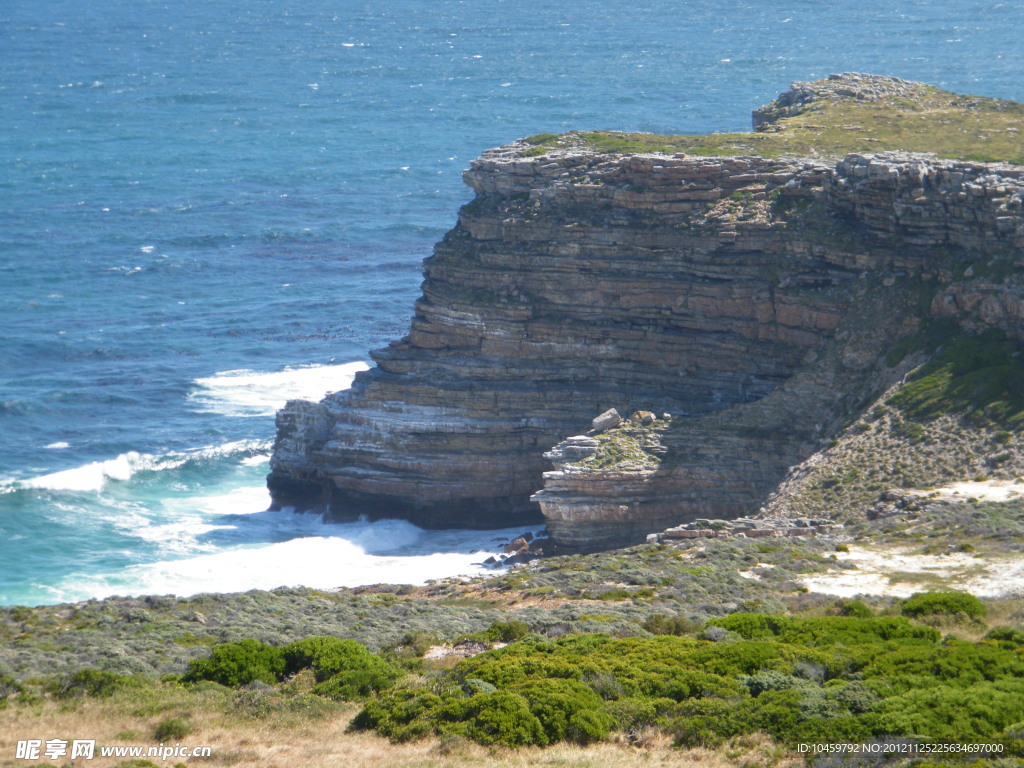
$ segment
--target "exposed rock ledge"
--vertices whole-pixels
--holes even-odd
[[[695,518],[735,517],[753,512],[789,468],[820,447],[841,424],[906,371],[885,367],[885,351],[933,312],[993,325],[1024,338],[1022,167],[950,160],[908,153],[853,154],[837,161],[789,157],[604,154],[588,148],[554,147],[539,155],[534,145],[519,142],[483,154],[463,176],[477,194],[425,264],[425,281],[408,336],[373,354],[377,367],[357,375],[353,387],[316,403],[292,401],[281,411],[268,484],[276,505],[327,506],[337,515],[401,516],[425,526],[504,527],[546,517],[554,542],[578,550],[642,540],[646,534]],[[657,431],[659,451],[647,451],[634,422],[593,436],[601,449],[573,455],[580,443],[562,445],[565,461],[553,472],[543,454],[611,406],[626,414],[642,409],[674,417],[642,428]],[[964,274],[965,266],[997,264],[1000,282]]]

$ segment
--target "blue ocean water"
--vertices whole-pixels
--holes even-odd
[[[0,604],[36,604],[116,594],[234,590],[290,584],[322,586],[422,579],[469,571],[505,532],[424,532],[402,521],[329,525],[312,515],[269,513],[263,484],[276,407],[292,396],[314,397],[346,386],[371,349],[403,334],[420,281],[420,264],[469,197],[460,172],[482,149],[537,132],[600,128],[662,132],[745,130],[752,110],[795,81],[847,70],[891,74],[956,90],[1024,100],[1024,5],[956,0],[759,1],[653,0],[625,7],[609,0],[390,0],[385,4],[344,0],[98,0],[94,2],[7,0],[0,8]]]

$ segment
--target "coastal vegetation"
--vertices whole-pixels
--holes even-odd
[[[835,556],[848,546],[827,535],[818,539],[701,539],[580,555],[561,555],[474,580],[443,580],[419,587],[385,585],[334,591],[296,589],[189,597],[114,598],[75,605],[0,608],[2,731],[18,739],[45,728],[55,733],[88,732],[109,745],[159,741],[215,745],[215,758],[178,764],[240,764],[272,768],[345,762],[356,766],[585,765],[597,768],[654,764],[729,767],[802,765],[801,743],[993,743],[1003,752],[943,757],[928,766],[967,766],[980,757],[1016,767],[1024,756],[1024,617],[1018,604],[949,591],[849,600],[810,593],[799,584],[804,577],[847,566]],[[112,761],[96,765],[140,768],[144,764]]]
[[[932,547],[942,542],[986,550],[1018,551],[1024,528],[1024,499],[1015,490],[1024,471],[1019,431],[1024,421],[1024,365],[1019,344],[999,331],[967,334],[948,321],[931,321],[893,348],[886,363],[892,366],[918,361],[898,383],[869,405],[809,465],[797,468],[769,501],[767,508],[793,514],[818,514],[827,509],[829,516],[847,522],[849,533],[871,537],[878,541],[917,539]],[[1008,489],[1001,493],[986,495],[987,485]],[[959,484],[967,483],[964,493],[952,494]]]
[[[708,622],[703,637],[614,638],[604,635],[581,635],[553,640],[535,638],[463,661],[437,678],[397,689],[368,703],[352,724],[402,742],[431,732],[510,746],[571,741],[586,743],[607,737],[610,732],[660,726],[682,746],[715,746],[731,738],[761,732],[784,744],[845,742],[897,736],[966,743],[1015,738],[1003,730],[1024,719],[1024,663],[1012,643],[942,641],[938,631],[897,618],[822,617],[809,619],[741,613]]]
[[[614,429],[603,432],[597,436],[598,446],[597,451],[591,456],[576,462],[576,465],[584,468],[623,471],[648,470],[657,468],[666,450],[660,441],[660,433],[670,426],[667,420],[654,418],[651,413],[651,419],[646,423],[634,418],[626,420]]]
[[[627,766],[654,763],[720,766],[783,766],[802,763],[799,743],[986,743],[1004,751],[929,762],[935,766],[971,765],[979,755],[1015,767],[1023,755],[1024,618],[1017,604],[948,591],[851,600],[810,593],[799,585],[803,577],[846,566],[835,554],[849,547],[829,536],[818,539],[702,539],[591,554],[552,557],[484,579],[439,581],[423,587],[388,586],[332,591],[296,589],[189,597],[114,598],[74,605],[0,609],[4,638],[0,686],[8,729],[89,728],[109,744],[141,743],[151,739],[217,745],[220,756],[210,763],[264,766],[316,765],[345,756],[353,765],[556,765]],[[266,742],[281,746],[271,754],[255,747]]]
[[[1001,440],[1008,442],[1012,437],[1012,431],[1024,426],[1024,389],[1019,385],[1024,378],[1024,362],[1018,345],[1001,333],[990,331],[983,334],[970,336],[961,333],[948,335],[934,358],[909,374],[906,384],[889,397],[886,404],[899,409],[906,419],[922,422],[943,415],[958,415],[970,422],[1003,427]]]
[[[315,636],[276,647],[250,639],[215,645],[189,664],[186,672],[157,678],[84,669],[65,676],[30,678],[4,687],[9,724],[102,722],[103,743],[135,743],[149,738],[217,744],[224,750],[213,762],[284,766],[252,751],[255,738],[290,744],[318,729],[321,749],[357,751],[364,766],[380,764],[388,753],[400,764],[415,752],[428,765],[450,757],[456,766],[488,750],[495,764],[544,764],[628,765],[654,754],[722,765],[785,765],[801,758],[796,746],[808,743],[989,744],[965,759],[954,755],[934,765],[969,765],[978,757],[1003,759],[1008,767],[1024,754],[1024,627],[985,623],[987,606],[966,594],[949,592],[871,606],[859,601],[841,601],[790,613],[736,612],[702,622],[646,621],[645,626],[658,632],[540,634],[521,621],[498,622],[474,637],[512,639],[485,643],[493,648],[458,661],[443,656],[402,653],[399,645],[376,655],[354,640]],[[403,746],[379,748],[368,731]],[[353,674],[376,677],[372,685],[351,684]],[[939,614],[946,618],[941,631],[923,622]],[[528,750],[549,748],[546,759]]]
[[[742,608],[784,610],[783,598],[794,593],[796,577],[836,566],[829,542],[779,540],[771,543],[721,539],[691,549],[652,544],[601,553],[548,557],[529,567],[519,567],[472,580],[443,580],[420,587],[387,585],[332,591],[298,588],[178,597],[113,598],[70,605],[0,608],[0,674],[22,679],[94,668],[116,674],[149,677],[185,673],[193,660],[212,659],[211,649],[222,645],[233,659],[250,653],[263,667],[258,677],[272,683],[282,669],[280,659],[260,656],[262,647],[226,645],[244,642],[284,648],[299,638],[330,636],[351,639],[374,651],[455,640],[483,633],[479,640],[509,642],[531,631],[554,635],[602,631],[622,635],[647,634],[642,625],[651,615],[681,616],[698,623]],[[761,567],[766,574],[763,580],[746,579],[739,572]],[[227,659],[215,675],[230,683]]]
[[[527,137],[523,156],[539,156],[554,148],[577,148],[609,153],[680,153],[703,156],[756,155],[766,157],[793,155],[823,158],[839,158],[847,154],[893,150],[934,153],[943,158],[1024,164],[1024,105],[1013,101],[953,93],[920,83],[906,83],[899,98],[878,99],[843,91],[819,93],[815,99],[788,108],[775,101],[760,111],[771,119],[760,131],[695,135],[665,135],[608,131],[575,131],[560,135],[545,133]]]

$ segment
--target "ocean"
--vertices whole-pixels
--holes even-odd
[[[390,0],[385,4],[346,0],[94,0],[5,0],[0,15],[0,604],[34,605],[119,595],[231,591],[301,585],[324,588],[382,582],[405,583],[482,571],[478,563],[519,531],[424,531],[398,519],[330,525],[314,514],[269,511],[264,485],[277,408],[291,397],[314,398],[347,387],[372,349],[404,334],[419,287],[421,263],[470,197],[460,172],[483,150],[536,132],[605,129],[676,133],[746,130],[751,109],[772,99],[790,83],[846,70],[896,75],[959,91],[1024,100],[1024,5],[954,0],[761,1],[661,0],[623,5],[605,0]]]

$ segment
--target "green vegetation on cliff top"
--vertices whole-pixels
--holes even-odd
[[[757,132],[717,133],[705,135],[664,135],[607,131],[571,132],[562,135],[540,134],[525,139],[532,146],[523,156],[538,156],[556,148],[577,148],[610,153],[654,153],[723,156],[751,155],[768,156],[793,155],[826,158],[841,157],[849,153],[874,153],[893,150],[934,153],[943,158],[1024,164],[1024,104],[1006,100],[951,93],[928,85],[885,78],[865,78],[868,83],[880,84],[881,93],[850,93],[850,89],[835,86],[847,82],[841,78],[803,84],[815,97],[795,106],[786,106],[784,96],[759,111],[773,120]],[[900,84],[886,95],[886,83]]]

